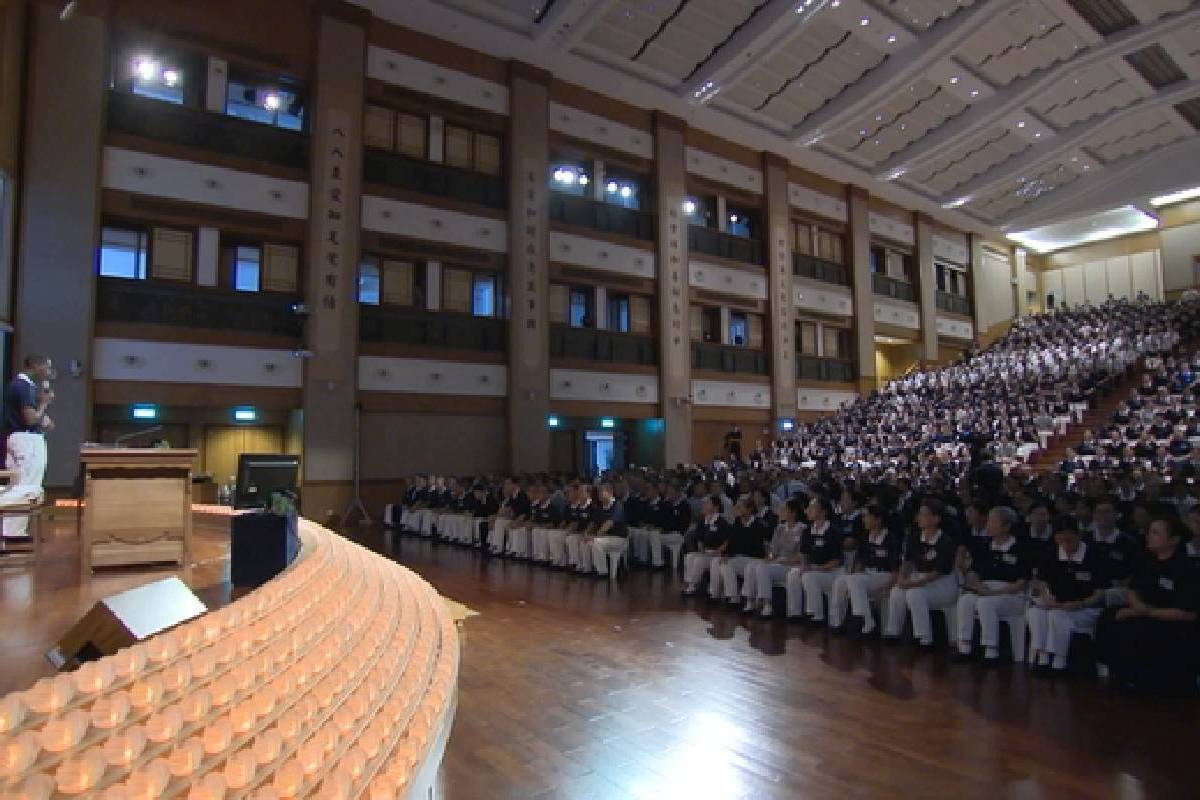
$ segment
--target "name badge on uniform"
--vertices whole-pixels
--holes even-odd
[[[875,556],[880,559],[885,559],[888,555],[888,550],[885,548],[875,548]]]
[[[1123,552],[1116,550],[1110,550],[1110,558],[1117,560],[1124,560],[1125,555]]]
[[[813,541],[814,542],[814,546],[819,548],[824,546],[825,541],[824,537],[815,537]]]
[[[931,561],[937,559],[937,550],[933,548],[928,548],[925,552],[925,559]]]
[[[1003,563],[1008,564],[1016,564],[1018,558],[1013,554],[1003,554],[1002,559]]]
[[[1091,576],[1090,572],[1084,571],[1077,571],[1075,574],[1075,579],[1078,581],[1091,581]]]
[[[1159,586],[1166,591],[1174,591],[1175,585],[1173,579],[1163,576],[1159,578]]]

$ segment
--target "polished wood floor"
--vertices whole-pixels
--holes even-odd
[[[865,644],[779,621],[758,622],[678,596],[678,581],[663,573],[635,572],[617,585],[508,561],[483,559],[475,552],[382,531],[356,529],[346,534],[420,572],[440,591],[481,613],[465,623],[465,648],[456,723],[443,766],[441,794],[450,800],[509,798],[655,798],[1173,798],[1200,797],[1192,755],[1200,748],[1199,704],[1120,697],[1088,682],[1048,682],[1012,668],[991,671],[948,664],[948,657]],[[40,568],[0,568],[0,693],[23,686],[50,670],[41,655],[98,597],[172,572],[103,572],[80,584],[73,526],[57,529]],[[199,565],[186,575],[209,604],[228,603],[227,536],[216,526],[197,530]]]

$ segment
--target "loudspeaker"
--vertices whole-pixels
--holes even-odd
[[[58,669],[73,669],[84,662],[101,658],[203,614],[209,610],[178,577],[171,577],[115,594],[100,601],[60,639],[56,647],[46,653],[46,658]]]
[[[233,517],[231,524],[231,562],[230,569],[231,583],[236,587],[257,587],[279,574],[295,559],[298,549],[298,522],[296,514],[244,513]]]

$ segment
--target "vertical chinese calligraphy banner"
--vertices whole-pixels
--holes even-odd
[[[769,335],[767,343],[771,361],[773,413],[776,420],[794,418],[797,410],[796,371],[795,367],[793,273],[790,210],[788,194],[788,165],[785,160],[772,154],[763,154],[764,195],[768,254],[768,295]]]
[[[684,121],[659,113],[655,115],[655,137],[657,177],[658,261],[660,381],[660,398],[665,425],[664,442],[664,462],[668,467],[691,461],[692,433],[689,313],[688,230],[682,211],[686,190]]]
[[[510,62],[510,122],[508,150],[511,173],[509,231],[509,291],[511,301],[509,327],[509,435],[511,468],[517,472],[540,471],[550,468],[550,436],[546,421],[549,414],[549,362],[547,225],[548,191],[548,96],[549,74],[518,62]]]
[[[349,482],[353,476],[356,389],[357,313],[356,292],[360,230],[363,102],[366,42],[365,23],[328,14],[318,21],[316,77],[312,86],[309,225],[305,302],[310,311],[306,328],[306,345],[311,354],[304,367],[304,468],[306,513],[341,512],[349,498]]]

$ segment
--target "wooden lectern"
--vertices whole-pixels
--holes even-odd
[[[119,566],[154,563],[189,564],[191,549],[191,506],[192,472],[197,449],[92,448],[84,447],[80,455],[84,478],[81,556],[82,573],[87,576],[94,567]]]

